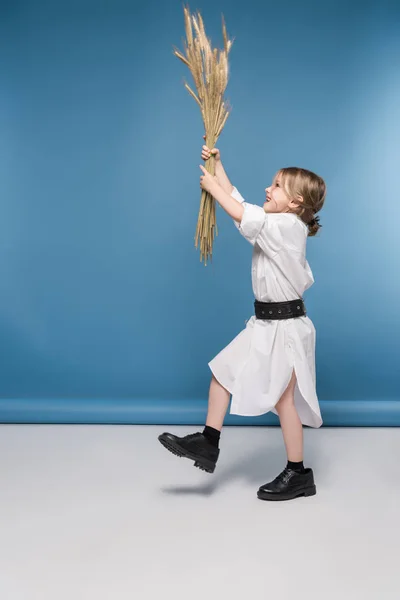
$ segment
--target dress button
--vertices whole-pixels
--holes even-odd
[[[272,311],[269,311],[269,314],[272,314]]]
[[[278,313],[281,313],[283,311],[279,310]]]

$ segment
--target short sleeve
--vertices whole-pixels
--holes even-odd
[[[260,207],[246,203],[244,199],[235,186],[232,191],[231,196],[244,205],[244,214],[240,223],[235,220],[233,220],[236,227],[247,240],[253,245],[258,234],[263,224],[263,215],[265,215],[264,210]]]
[[[244,199],[239,192],[236,187],[233,187],[233,189],[231,193],[231,196],[241,203],[244,203],[245,201]]]
[[[260,234],[266,223],[267,215],[262,207],[250,204],[244,202],[244,211],[241,222],[239,224],[239,230],[245,239],[246,239],[253,245],[255,244]]]
[[[253,245],[257,244],[261,249],[269,258],[273,258],[284,248],[290,251],[303,253],[305,249],[305,244],[307,236],[306,228],[302,224],[297,216],[292,213],[266,213],[261,206],[250,204],[246,202],[235,187],[231,194],[234,198],[243,204],[244,208],[244,212],[240,223],[234,221],[236,226],[245,239]]]

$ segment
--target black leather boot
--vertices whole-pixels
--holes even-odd
[[[178,437],[169,433],[163,433],[158,438],[160,442],[167,450],[180,457],[184,457],[194,461],[194,466],[199,468],[209,473],[213,473],[219,456],[219,449],[213,446],[202,433],[191,434],[183,437]]]
[[[314,481],[313,473],[312,469],[308,468],[300,472],[285,468],[273,481],[260,487],[258,491],[258,498],[264,500],[269,500],[276,501],[293,499],[302,496],[311,496],[316,494],[316,487]]]

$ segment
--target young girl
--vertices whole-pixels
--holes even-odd
[[[315,281],[305,255],[307,237],[316,235],[320,227],[319,218],[314,216],[323,206],[327,188],[322,178],[307,170],[293,167],[281,169],[275,176],[271,186],[266,189],[266,199],[262,207],[246,203],[231,183],[223,167],[219,151],[202,146],[202,158],[207,161],[213,153],[216,161],[216,174],[213,178],[202,166],[201,187],[209,192],[234,221],[242,235],[254,246],[252,262],[252,280],[255,299],[255,315],[248,321],[245,329],[208,364],[212,372],[206,425],[203,432],[180,437],[167,433],[159,435],[159,441],[172,453],[193,460],[196,466],[210,473],[214,472],[219,454],[219,438],[231,396],[231,413],[246,416],[260,415],[272,411],[279,415],[288,460],[286,468],[272,481],[258,488],[258,498],[265,500],[285,500],[316,494],[312,469],[303,467],[303,426],[320,427],[322,423],[316,391],[315,360],[315,329],[311,320],[307,317],[302,297],[304,293]]]

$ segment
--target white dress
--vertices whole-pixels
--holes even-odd
[[[217,381],[232,394],[231,413],[244,416],[256,416],[272,411],[276,413],[275,406],[288,385],[294,369],[296,373],[295,404],[302,423],[312,427],[321,427],[322,421],[316,390],[315,359],[315,327],[307,316],[281,320],[259,320],[252,316],[241,333],[208,364]],[[240,232],[254,247],[252,261],[252,282],[255,299],[265,302],[276,302],[294,300],[303,297],[303,293],[314,283],[313,275],[305,256],[308,231],[306,224],[294,213],[266,213],[262,207],[246,203],[235,187],[231,195],[245,206],[241,224],[236,223]]]

